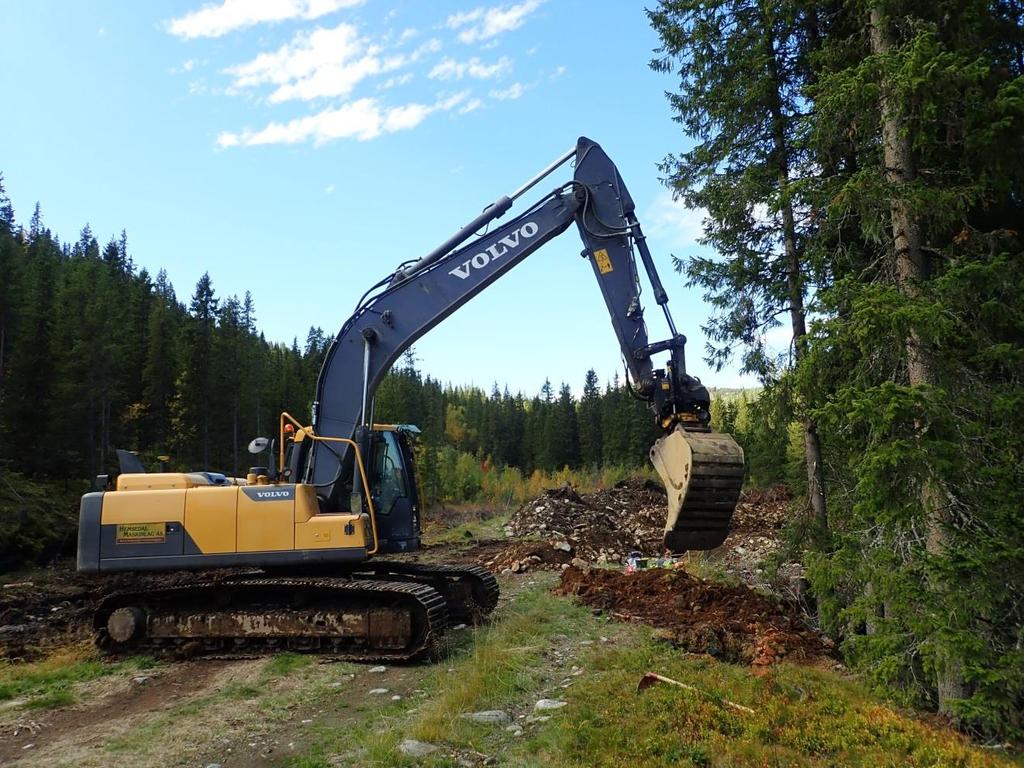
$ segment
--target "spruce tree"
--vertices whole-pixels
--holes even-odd
[[[596,372],[590,368],[586,373],[582,395],[579,405],[578,414],[580,445],[580,455],[583,466],[593,468],[600,466],[602,457],[601,404],[601,396],[598,384],[598,378]]]
[[[813,234],[814,220],[800,191],[802,180],[816,168],[802,138],[809,103],[801,92],[808,80],[813,36],[808,34],[808,10],[796,3],[771,4],[753,0],[732,0],[711,4],[687,0],[664,0],[648,15],[662,42],[661,55],[651,63],[656,70],[677,73],[680,91],[667,96],[676,118],[699,143],[687,153],[668,156],[661,166],[671,190],[690,208],[705,211],[703,243],[716,249],[716,257],[696,256],[675,262],[691,284],[704,288],[706,300],[718,311],[703,328],[710,338],[707,361],[720,370],[740,347],[741,368],[767,382],[776,379],[787,363],[774,357],[766,341],[766,333],[788,318],[796,363],[807,354],[806,298],[817,272],[807,251],[807,239]],[[827,525],[821,445],[813,418],[804,417],[809,509],[821,529]]]

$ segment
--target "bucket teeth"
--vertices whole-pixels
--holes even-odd
[[[744,457],[742,449],[729,435],[710,432],[689,432],[680,425],[656,442],[650,452],[651,460],[665,484],[668,497],[668,514],[663,545],[672,552],[712,549],[721,545],[728,534],[732,514],[738,501],[744,477]]]

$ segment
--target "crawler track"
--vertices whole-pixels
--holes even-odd
[[[331,578],[249,578],[111,594],[102,601],[93,619],[99,646],[113,652],[173,652],[184,655],[243,656],[280,650],[322,653],[354,661],[409,661],[429,655],[448,624],[445,597],[428,585],[414,582]]]
[[[352,574],[358,578],[367,578],[416,583],[430,586],[445,598],[450,623],[482,623],[496,607],[499,594],[498,584],[494,576],[485,568],[469,565],[438,565],[384,561],[370,561],[359,566]]]

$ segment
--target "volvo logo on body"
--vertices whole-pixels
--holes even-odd
[[[265,489],[261,489],[250,487],[243,487],[242,490],[251,500],[256,501],[290,500],[294,498],[294,488]]]
[[[465,260],[462,264],[449,271],[449,274],[464,280],[469,277],[474,269],[478,270],[484,268],[492,261],[507,255],[510,251],[516,249],[522,240],[534,237],[539,232],[539,226],[531,220],[523,224],[517,229],[504,236],[486,249]]]
[[[290,492],[285,490],[275,490],[273,491],[257,491],[256,496],[261,499],[268,498],[286,498],[290,497]]]

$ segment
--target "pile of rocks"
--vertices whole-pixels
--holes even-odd
[[[513,538],[536,537],[548,540],[552,548],[565,554],[565,560],[578,559],[598,563],[612,562],[623,563],[632,551],[652,556],[661,554],[661,543],[667,509],[666,495],[660,485],[649,480],[632,479],[616,484],[613,488],[583,495],[568,487],[548,490],[540,497],[525,504],[514,513],[506,529],[506,535]]]

